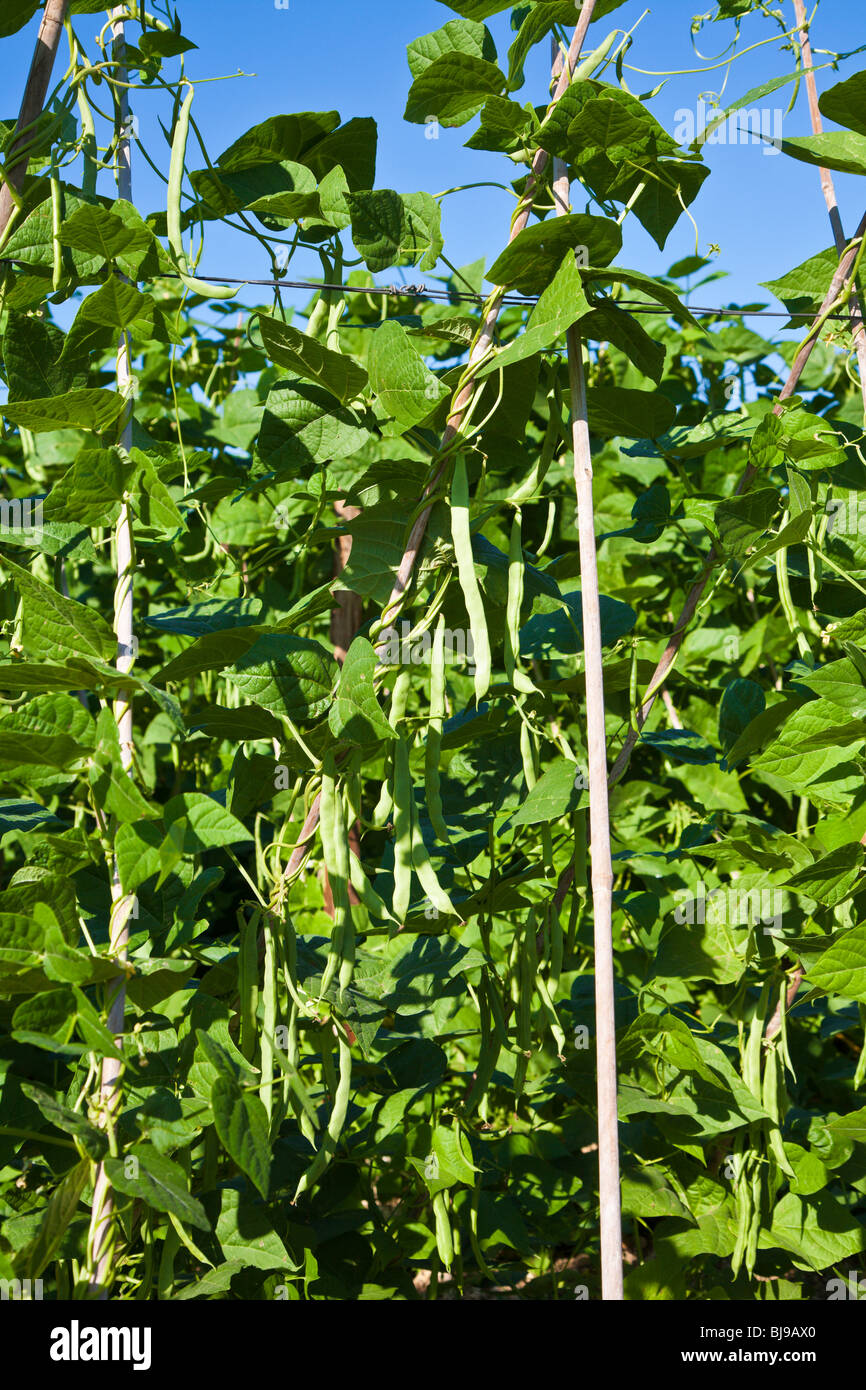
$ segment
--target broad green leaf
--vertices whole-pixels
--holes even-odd
[[[382,740],[393,740],[395,735],[378,702],[374,687],[374,676],[377,665],[376,651],[365,638],[358,636],[352,641],[343,664],[335,697],[329,713],[329,728],[336,739],[363,747]]]
[[[296,478],[298,468],[312,467],[336,458],[345,458],[361,449],[369,437],[368,431],[354,413],[345,407],[335,408],[332,393],[316,386],[298,382],[293,384],[280,383],[272,387],[268,395],[256,445],[256,456],[260,463],[281,476]]]
[[[151,1144],[139,1143],[126,1150],[122,1158],[106,1158],[105,1168],[112,1185],[116,1190],[143,1201],[155,1211],[174,1214],[183,1224],[210,1231],[210,1224],[201,1203],[190,1194],[187,1176],[182,1167],[163,1154]]]
[[[170,609],[159,613],[151,613],[144,620],[147,625],[161,632],[199,637],[208,634],[255,626],[262,613],[262,604],[259,598],[215,599],[181,608]]]
[[[315,176],[305,164],[286,160],[233,172],[206,170],[195,171],[190,175],[193,187],[214,217],[224,217],[245,209],[253,211],[258,217],[283,219],[285,223],[316,214],[321,211]]]
[[[496,64],[465,50],[453,49],[434,59],[416,76],[409,93],[404,120],[421,124],[433,117],[446,127],[463,125],[481,109],[488,96],[501,93],[505,86],[505,77]]]
[[[270,1150],[267,1114],[259,1097],[244,1091],[238,1080],[220,1074],[214,1082],[211,1091],[211,1103],[216,1129],[223,1147],[238,1166],[251,1180],[266,1200],[268,1195],[270,1164]]]
[[[819,109],[825,117],[866,137],[866,71],[860,71],[821,93],[819,100]]]
[[[588,786],[586,771],[574,762],[563,757],[558,759],[545,770],[510,821],[510,826],[533,825],[553,822],[588,802],[586,791]]]
[[[561,655],[574,655],[583,649],[583,629],[582,600],[580,590],[565,595],[564,607],[550,613],[537,613],[520,630],[520,652],[523,657],[547,659]],[[633,629],[637,621],[637,614],[631,606],[602,594],[600,601],[602,636],[603,645],[611,646]]]
[[[769,1231],[761,1230],[758,1247],[765,1249],[781,1248],[788,1251],[807,1266],[819,1271],[866,1251],[866,1230],[843,1204],[828,1192],[817,1194],[804,1200],[789,1191],[776,1205]]]
[[[669,430],[676,417],[676,407],[668,398],[659,394],[612,386],[599,386],[589,393],[588,408],[589,426],[592,433],[604,436],[620,436],[639,439],[661,437]]]
[[[816,135],[786,139],[781,142],[782,151],[801,162],[839,172],[855,174],[866,174],[866,134],[856,134],[846,131],[829,131]]]
[[[169,830],[178,823],[182,828],[182,853],[197,854],[216,847],[238,844],[250,841],[252,837],[243,825],[220,803],[204,793],[191,792],[181,794],[170,799],[165,807],[165,823]]]
[[[725,752],[730,752],[746,729],[765,710],[766,698],[762,687],[755,682],[747,679],[736,679],[726,686],[719,709],[719,740]]]
[[[6,0],[0,20],[0,37],[6,37],[15,33],[28,24],[40,6],[40,0]]]
[[[345,196],[351,218],[352,236],[355,245],[371,271],[383,271],[393,266],[417,264],[424,270],[433,270],[443,245],[440,206],[430,194],[423,192],[402,195],[389,188],[372,191],[350,192]]]
[[[4,256],[28,266],[32,273],[45,276],[49,284],[54,269],[54,234],[53,211],[47,180],[42,181],[43,199],[13,231],[3,248]],[[98,250],[82,250],[69,246],[64,249],[62,260],[63,284],[67,290],[76,284],[97,282],[100,278],[104,261]],[[80,208],[95,205],[95,198],[81,197],[81,190],[73,190],[61,182],[60,187],[60,211],[62,220],[69,220]]]
[[[0,844],[4,840],[6,835],[12,832],[29,833],[45,825],[53,827],[61,827],[65,824],[60,818],[36,802],[28,800],[5,800],[0,800]]]
[[[519,233],[493,264],[486,276],[490,283],[507,288],[515,287],[522,293],[528,295],[540,294],[551,283],[568,250],[580,252],[582,266],[603,266],[610,262],[622,247],[622,237],[619,227],[609,219],[582,214],[570,214],[548,221],[532,224]]]
[[[656,161],[659,156],[677,152],[678,144],[660,125],[639,99],[617,87],[605,87],[585,103],[567,126],[567,145],[553,150],[580,167],[585,165],[601,151],[616,164],[628,161],[643,165]]]
[[[134,256],[138,253],[144,254],[149,248],[152,240],[152,234],[144,223],[138,228],[128,226],[117,213],[99,204],[81,204],[60,226],[59,239],[62,244],[110,262],[116,261],[121,255]]]
[[[367,382],[367,373],[347,356],[324,347],[321,343],[278,319],[262,314],[258,318],[258,326],[267,355],[271,361],[301,377],[311,380],[324,387],[346,405],[361,394]]]
[[[814,313],[823,301],[837,267],[839,258],[834,248],[829,248],[809,258],[801,264],[777,279],[760,282],[761,286],[770,290],[793,313]]]
[[[735,556],[743,556],[770,527],[773,518],[779,507],[780,500],[778,492],[773,487],[754,490],[719,504],[715,510],[715,521],[719,536],[726,551]]]
[[[383,323],[371,338],[367,362],[371,386],[378,396],[384,410],[406,428],[412,427],[430,416],[442,400],[449,395],[449,390],[427,366],[410,341],[402,325],[394,321]]]
[[[292,1260],[281,1239],[273,1228],[273,1220],[267,1208],[259,1202],[248,1201],[242,1194],[230,1188],[209,1195],[204,1202],[209,1213],[216,1202],[214,1229],[223,1252],[229,1262],[240,1260],[247,1267],[268,1270],[297,1270],[298,1266]]]
[[[530,314],[525,331],[498,353],[494,359],[477,374],[481,378],[512,363],[532,356],[538,352],[553,345],[569,327],[590,313],[590,306],[584,293],[582,281],[573,253],[569,250],[550,285],[544,291]]]
[[[338,111],[308,112],[274,116],[249,129],[219,156],[216,162],[220,170],[238,170],[285,160],[300,161],[305,153],[311,150],[320,139],[340,126],[340,117]]]
[[[354,191],[371,189],[375,186],[378,133],[376,121],[368,117],[359,117],[351,119],[332,132],[326,135],[305,152],[304,159],[318,181],[322,211],[326,221],[331,221],[335,205],[340,210],[335,225],[341,227],[348,225],[343,197],[348,190]]]
[[[439,30],[412,41],[407,47],[407,59],[413,78],[417,78],[435,61],[446,54],[456,52],[494,63],[497,56],[495,44],[489,31],[483,24],[459,19],[449,21]]]
[[[117,644],[113,630],[101,614],[79,602],[66,598],[19,566],[4,557],[3,566],[10,574],[23,602],[23,642],[28,653],[34,656],[55,657],[59,654],[80,655],[108,660],[114,657]]]
[[[611,343],[627,356],[641,373],[657,383],[662,379],[666,355],[665,344],[654,339],[642,326],[636,317],[618,308],[613,300],[601,308],[592,309],[581,321],[581,335],[592,341]]]
[[[834,907],[852,894],[859,879],[864,857],[863,847],[857,842],[837,848],[806,869],[802,870],[789,879],[785,886],[828,907]]]
[[[330,707],[338,664],[319,643],[311,639],[276,633],[261,637],[231,668],[223,672],[224,677],[239,690],[242,697],[273,713],[306,724],[313,723],[326,714]]]
[[[13,402],[55,397],[64,393],[74,383],[70,371],[59,363],[64,341],[63,335],[56,325],[33,316],[9,311],[2,346],[4,372],[9,388],[9,400]]]
[[[99,389],[83,389],[70,391],[58,396],[27,401],[18,401],[0,406],[0,412],[13,424],[36,433],[74,428],[89,430],[99,433],[107,432],[117,420],[125,406],[125,399],[118,393]]]
[[[45,503],[44,513],[48,518],[57,517],[81,522],[89,526],[111,525],[115,522],[136,470],[136,463],[118,447],[106,449],[85,449],[80,452],[70,468],[54,485]]]
[[[846,657],[819,667],[805,676],[804,683],[820,697],[826,706],[832,706],[843,716],[849,719],[866,719],[866,684],[859,668],[854,661]]]
[[[826,993],[866,1002],[866,923],[845,932],[845,933],[827,949],[807,971],[808,982]]]

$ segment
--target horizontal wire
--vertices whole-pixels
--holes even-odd
[[[425,285],[357,286],[324,282],[292,281],[281,279],[240,279],[227,277],[198,275],[197,278],[209,283],[219,283],[281,288],[336,291],[357,294],[379,294],[396,297],[421,298],[446,302],[469,302],[483,304],[489,296],[447,289],[434,289]],[[690,314],[735,317],[807,318],[818,313],[818,309],[797,312],[723,308],[683,305]],[[607,302],[635,313],[654,314],[664,313],[664,309],[625,300]],[[501,302],[507,306],[533,308],[540,302],[537,296],[514,296],[505,294]],[[833,313],[826,318],[850,321],[851,313]],[[164,275],[159,278],[181,278],[171,275]]]
[[[278,279],[252,279],[198,274],[198,279],[207,283],[316,291],[326,290],[356,294],[377,294],[392,297],[423,299],[447,303],[466,302],[482,305],[490,296],[444,288],[440,290],[420,284],[381,286],[360,286],[336,283]],[[693,315],[746,318],[751,317],[769,317],[787,319],[807,319],[816,315],[820,310],[780,311],[682,305],[685,311]],[[609,299],[597,307],[613,306],[626,309],[633,314],[657,315],[664,313],[664,307],[655,307],[634,301]],[[539,303],[539,296],[521,296],[504,294],[500,303],[510,307],[534,308]],[[826,320],[851,321],[851,312],[829,313]],[[175,272],[162,272],[156,279],[183,278]],[[26,265],[26,263],[0,260],[0,268],[4,264]]]

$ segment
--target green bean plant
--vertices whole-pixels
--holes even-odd
[[[454,0],[441,28],[409,44],[406,121],[499,157],[513,212],[467,266],[448,259],[442,223],[450,194],[378,187],[376,122],[335,111],[274,113],[215,153],[196,117],[195,6],[16,0],[0,18],[0,37],[41,19],[44,35],[17,120],[0,124],[0,575],[0,1281],[59,1300],[824,1299],[866,1271],[866,924],[863,912],[866,709],[863,223],[843,228],[832,175],[866,176],[866,73],[839,78],[814,11],[728,0],[693,22],[696,102],[704,70],[702,26],[724,35],[725,86],[709,126],[684,143],[668,130],[636,55],[650,19],[620,23],[623,0]],[[762,100],[787,103],[778,167],[789,158],[818,168],[831,225],[827,246],[764,282],[765,301],[709,309],[720,279],[699,204],[712,131]],[[662,253],[675,227],[695,226],[695,251],[656,274],[622,265],[623,234],[637,221]],[[207,252],[215,223],[245,235],[251,283],[235,283]],[[762,48],[786,73],[736,98],[740,56]],[[550,90],[531,92],[524,70],[534,49],[552,62]],[[139,206],[136,170],[160,174],[165,206]],[[150,148],[135,118],[157,107],[166,145]],[[486,21],[510,16],[513,40],[501,56]]]

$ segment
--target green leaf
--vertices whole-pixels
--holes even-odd
[[[789,1191],[776,1205],[770,1230],[760,1232],[759,1247],[763,1249],[781,1248],[788,1251],[804,1264],[819,1271],[866,1250],[866,1230],[840,1201],[827,1192],[817,1194],[804,1200]]]
[[[546,659],[562,655],[574,655],[583,649],[582,595],[579,590],[566,594],[563,608],[550,614],[540,613],[533,616],[520,631],[520,652],[523,657]],[[602,640],[604,646],[612,646],[623,636],[634,628],[638,616],[631,606],[602,594],[600,600]]]
[[[637,163],[642,167],[657,160],[660,155],[676,153],[678,144],[663,128],[638,98],[616,87],[605,87],[584,103],[568,125],[566,142],[556,142],[552,150],[581,168],[602,151],[615,164],[626,162]]]
[[[860,720],[866,719],[866,687],[860,667],[848,657],[827,663],[804,676],[804,684],[822,698],[826,705],[832,705],[844,718]]]
[[[21,1081],[21,1090],[38,1108],[45,1119],[51,1124],[73,1137],[85,1150],[92,1159],[99,1160],[105,1153],[108,1147],[108,1141],[106,1135],[95,1127],[85,1116],[56,1100],[49,1092],[34,1084]]]
[[[144,620],[145,624],[161,632],[198,637],[202,635],[255,626],[262,614],[262,601],[257,598],[239,598],[230,600],[213,599],[185,607],[166,610],[162,612],[148,615]]]
[[[506,78],[497,65],[470,52],[455,49],[434,59],[416,76],[409,93],[404,120],[420,124],[433,117],[446,127],[463,125],[481,110],[488,96],[502,93],[506,84]]]
[[[394,320],[382,324],[372,337],[367,360],[370,382],[380,401],[384,410],[406,428],[414,427],[433,413],[441,401],[449,394],[449,390],[426,365],[411,343],[404,327]]]
[[[355,246],[372,272],[379,272],[394,266],[419,264],[421,269],[432,270],[436,266],[442,247],[440,204],[429,194],[424,192],[402,195],[391,189],[380,189],[373,191],[350,192],[345,197],[351,218],[352,236]]]
[[[866,137],[866,71],[860,71],[820,94],[819,109],[825,117]]]
[[[864,849],[858,842],[841,846],[819,859],[810,867],[802,870],[787,880],[785,886],[828,907],[834,907],[852,894],[859,879],[864,857]]]
[[[845,933],[829,947],[807,971],[808,982],[828,994],[840,995],[845,998],[866,1002],[866,924],[861,924]]]
[[[38,1279],[54,1258],[64,1236],[78,1209],[79,1203],[91,1173],[91,1164],[86,1158],[66,1173],[51,1195],[43,1213],[38,1233],[28,1245],[17,1254],[15,1263],[24,1278]]]
[[[4,557],[2,564],[9,572],[23,602],[22,644],[32,656],[80,655],[108,660],[114,657],[117,645],[114,632],[102,615],[80,603],[63,596],[28,572]]]
[[[377,660],[373,646],[364,637],[355,637],[350,646],[343,664],[335,697],[329,713],[329,728],[336,739],[362,747],[384,740],[393,740],[396,736],[382,711],[376,696],[374,682]]]
[[[204,793],[191,792],[181,794],[170,799],[165,807],[165,823],[169,830],[180,822],[182,829],[182,853],[187,854],[197,854],[213,848],[250,842],[252,837],[243,825],[220,803]]]
[[[34,274],[52,277],[54,264],[54,227],[52,202],[47,180],[41,180],[42,201],[14,230],[3,248],[4,256],[27,265]],[[62,260],[64,275],[62,284],[66,291],[80,283],[92,283],[100,279],[104,260],[98,251],[66,247]],[[70,219],[80,207],[95,205],[96,199],[81,196],[81,191],[60,183],[60,205],[61,221]]]
[[[506,288],[516,287],[521,293],[528,295],[540,294],[551,283],[568,250],[580,252],[582,265],[604,266],[609,263],[622,247],[622,236],[619,228],[613,220],[582,214],[571,214],[531,225],[520,232],[496,260],[485,277],[490,283]]]
[[[0,405],[0,412],[13,424],[36,433],[75,428],[101,433],[106,432],[118,419],[126,404],[123,396],[115,392],[97,389],[82,389],[51,397]]]
[[[59,236],[60,243],[112,263],[122,256],[134,256],[138,253],[144,254],[149,248],[154,237],[144,222],[138,227],[127,225],[117,213],[99,204],[81,204],[61,224]]]
[[[590,391],[588,406],[589,426],[592,433],[604,436],[622,436],[632,438],[658,438],[668,432],[676,417],[676,407],[668,398],[659,394],[612,386],[599,386]]]
[[[136,463],[118,447],[107,449],[85,449],[80,452],[70,468],[54,485],[44,505],[44,515],[49,518],[57,517],[91,526],[111,525],[115,522],[136,471]]]
[[[415,40],[407,46],[407,59],[413,78],[417,78],[435,61],[446,54],[456,52],[494,63],[497,56],[495,44],[489,30],[482,24],[459,19],[449,21],[440,29]]]
[[[768,529],[779,506],[779,495],[775,488],[757,489],[743,495],[721,503],[715,508],[715,520],[722,543],[726,551],[735,556],[743,556]]]
[[[29,833],[46,824],[53,827],[63,827],[65,823],[57,816],[36,802],[28,800],[0,800],[0,843],[4,841],[6,835],[13,832],[22,833]]]
[[[311,380],[326,388],[344,404],[348,404],[361,394],[367,382],[367,373],[350,358],[326,348],[319,342],[280,320],[261,314],[258,319],[259,329],[267,356],[271,361],[301,377]]]
[[[558,759],[545,770],[511,820],[510,826],[534,825],[554,822],[589,801],[586,792],[587,783],[585,773],[576,763],[563,757]]]
[[[9,398],[12,402],[58,396],[64,393],[72,383],[71,373],[59,363],[64,341],[63,335],[56,325],[30,315],[22,314],[9,310],[2,344],[4,372],[9,388]]]
[[[27,25],[41,5],[41,0],[6,0],[0,20],[0,37],[6,37],[14,34]]]
[[[654,339],[642,326],[634,316],[617,308],[615,302],[611,301],[603,307],[594,309],[582,319],[581,333],[586,339],[599,342],[609,342],[621,350],[641,373],[657,383],[661,380],[664,369],[666,354],[665,344]]]
[[[213,1083],[210,1099],[216,1130],[223,1147],[237,1165],[251,1180],[266,1200],[268,1193],[270,1166],[270,1152],[268,1120],[264,1106],[257,1096],[245,1092],[238,1081],[225,1075],[219,1075]]]
[[[278,633],[262,636],[230,669],[221,674],[238,689],[242,697],[275,714],[305,723],[315,722],[329,711],[338,664],[317,641]]]
[[[76,999],[72,989],[61,988],[38,993],[26,999],[16,1008],[12,1018],[13,1036],[21,1032],[36,1033],[55,1040],[61,1044],[67,1043],[72,1035],[76,1019]]]
[[[315,466],[336,458],[345,458],[363,448],[370,434],[354,413],[345,407],[335,408],[332,394],[320,387],[299,383],[280,383],[270,389],[256,445],[256,459],[280,476],[296,478],[298,468]]]
[[[756,682],[746,679],[736,679],[726,686],[719,710],[719,740],[725,752],[730,752],[747,727],[765,710],[766,698],[763,690]]]
[[[112,1186],[118,1191],[142,1200],[155,1211],[170,1213],[184,1224],[206,1231],[210,1231],[210,1224],[201,1203],[189,1193],[188,1178],[182,1167],[161,1153],[151,1144],[139,1143],[125,1151],[123,1158],[106,1158],[105,1169]]]
[[[793,314],[797,313],[812,314],[823,301],[837,267],[839,258],[834,246],[811,257],[779,278],[760,283],[762,287],[769,289],[787,308]]]
[[[584,293],[582,279],[572,252],[568,251],[551,284],[545,289],[529,317],[524,333],[498,352],[493,360],[478,373],[479,379],[515,362],[523,360],[551,346],[574,324],[590,313],[590,305]]]
[[[368,117],[359,117],[350,120],[314,144],[304,155],[304,159],[319,183],[320,201],[326,220],[330,220],[334,203],[342,208],[343,198],[338,194],[335,199],[335,190],[341,190],[343,195],[349,190],[354,191],[371,189],[375,186],[378,134],[376,121]],[[335,224],[341,227],[349,224],[343,218],[344,208]]]
[[[839,172],[855,174],[866,174],[866,134],[855,134],[845,131],[831,131],[812,136],[786,139],[781,142],[782,151],[801,162]]]
[[[341,124],[339,113],[333,110],[325,112],[305,112],[271,117],[248,130],[218,157],[217,163],[221,171],[237,170],[284,160],[298,161],[323,138]]]
[[[246,1267],[269,1270],[298,1270],[298,1265],[293,1262],[282,1241],[273,1228],[273,1222],[268,1210],[261,1203],[247,1200],[244,1195],[231,1189],[224,1189],[218,1193],[210,1194],[204,1203],[210,1212],[215,1199],[218,1204],[214,1229],[222,1250],[228,1261],[241,1260]]]

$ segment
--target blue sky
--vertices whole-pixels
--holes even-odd
[[[507,182],[512,166],[500,156],[462,148],[474,126],[440,131],[439,140],[425,139],[425,129],[402,121],[409,76],[404,50],[410,39],[439,27],[454,14],[437,0],[290,0],[286,8],[277,0],[179,0],[184,30],[200,47],[188,56],[187,72],[193,79],[245,73],[198,88],[194,111],[208,138],[212,158],[248,127],[275,113],[338,108],[343,117],[372,114],[379,126],[378,186],[437,192],[455,185],[489,179]],[[754,144],[706,147],[712,173],[693,208],[701,253],[714,243],[721,248],[717,266],[730,276],[699,292],[702,301],[743,302],[766,296],[757,286],[829,245],[831,237],[816,170]],[[678,109],[694,110],[700,93],[723,91],[725,68],[705,71],[689,40],[696,0],[661,0],[638,27],[628,62],[642,69],[698,68],[698,72],[669,80],[649,104],[661,122],[672,130]],[[459,265],[486,255],[490,263],[505,242],[513,200],[503,191],[482,188],[445,199],[443,220],[448,258]],[[654,274],[695,250],[695,229],[684,216],[661,253],[632,217],[627,220],[621,262]],[[202,274],[263,276],[268,272],[264,252],[251,240],[216,227],[209,230]],[[866,42],[866,13],[859,0],[821,0],[814,31],[816,47],[846,51]],[[735,61],[726,79],[725,98],[737,98],[755,85],[790,70],[791,58],[773,42]],[[8,117],[18,101],[34,38],[35,22],[23,33],[0,42],[0,76]],[[143,135],[155,160],[167,168],[168,150],[154,117],[167,114],[164,94],[133,93]],[[853,230],[863,211],[864,183],[849,175],[835,176],[845,229]],[[143,212],[164,206],[164,190],[139,158],[134,173],[134,199]],[[537,49],[518,100],[543,102],[548,88],[547,56]],[[590,28],[597,44],[613,26],[632,27],[645,7],[631,1]],[[722,55],[735,26],[707,23],[696,39],[706,55]],[[507,12],[488,21],[503,63],[513,35]],[[804,90],[793,112],[784,117],[784,134],[809,134]],[[754,17],[743,22],[741,48],[772,34],[769,21]],[[866,65],[864,54],[818,76],[821,89]],[[626,70],[630,90],[642,95],[664,79]],[[292,265],[295,278],[317,277],[318,257],[298,255]],[[86,44],[99,26],[98,16],[84,16],[75,22]],[[786,88],[762,104],[785,106],[792,88]],[[794,5],[784,0],[785,15],[791,19]]]

